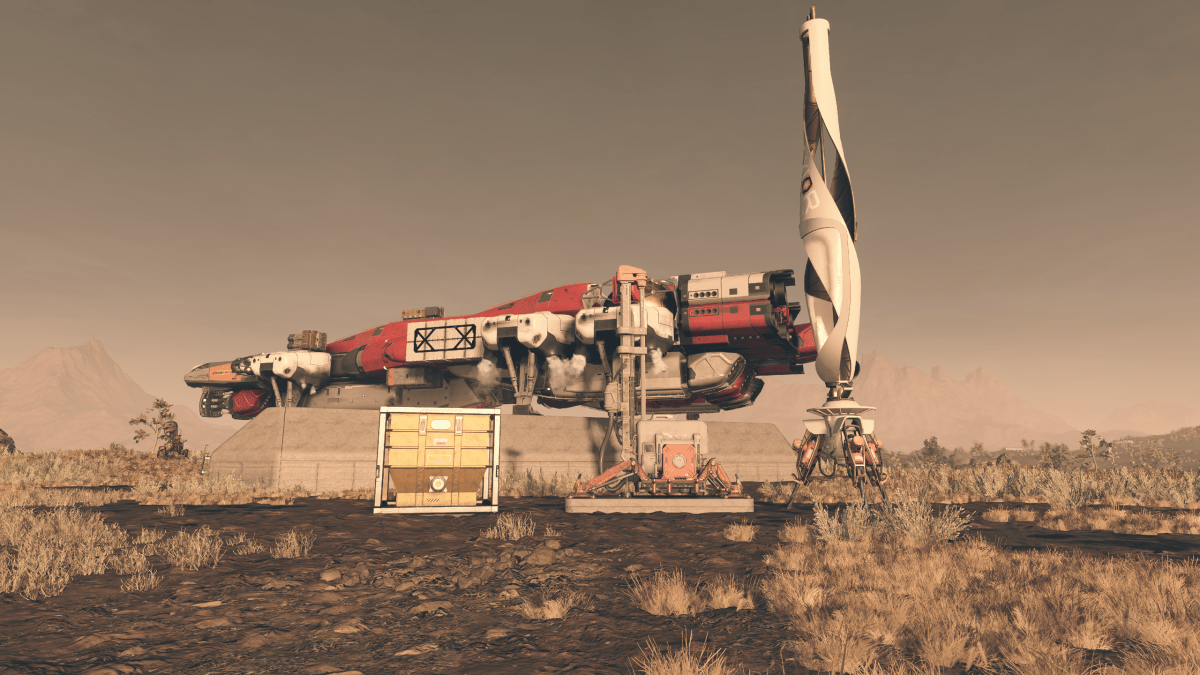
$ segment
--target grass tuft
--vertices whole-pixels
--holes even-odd
[[[576,591],[569,591],[563,594],[553,597],[546,593],[541,593],[531,600],[525,600],[518,609],[525,618],[540,621],[564,618],[571,609],[577,606],[583,606],[588,598],[584,593]]]
[[[662,650],[652,638],[645,646],[640,647],[641,655],[633,660],[642,675],[733,675],[738,671],[728,665],[724,650],[708,651],[706,642],[696,650],[692,638],[690,634],[683,639],[681,647],[676,650]]]
[[[481,537],[485,538],[515,541],[527,537],[533,536],[536,532],[536,525],[528,514],[516,514],[502,513],[497,516],[496,524],[492,527],[481,531]]]
[[[724,529],[723,534],[727,540],[735,541],[748,542],[753,540],[759,528],[745,519],[741,521],[727,525]]]
[[[308,556],[315,542],[315,534],[311,531],[301,531],[296,527],[275,538],[275,543],[271,550],[271,557],[276,558],[296,558]]]
[[[651,614],[660,616],[673,615],[693,615],[705,609],[706,603],[696,587],[687,582],[681,569],[668,572],[660,569],[656,571],[650,579],[644,580],[634,577],[626,591],[638,607]]]

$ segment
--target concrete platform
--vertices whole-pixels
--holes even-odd
[[[249,482],[262,481],[270,487],[286,488],[299,485],[313,492],[374,488],[379,428],[379,411],[302,408],[270,408],[263,411],[212,453],[211,469],[214,473],[233,475]],[[600,447],[608,420],[601,418],[503,415],[501,422],[500,472],[502,476],[532,472],[533,476],[581,478],[587,480],[620,462],[613,447],[608,447],[601,462]],[[786,480],[795,469],[795,452],[774,424],[708,421],[709,454],[717,459],[730,477],[752,482]]]
[[[754,513],[754,502],[752,498],[689,497],[683,496],[673,497],[661,496],[659,497],[609,497],[581,498],[569,497],[565,499],[567,513],[694,513]]]

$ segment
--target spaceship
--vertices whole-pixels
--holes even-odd
[[[553,287],[465,316],[446,317],[441,307],[404,310],[400,320],[376,326],[326,344],[326,334],[308,330],[289,337],[287,349],[199,365],[184,376],[188,386],[201,388],[200,415],[249,420],[271,406],[343,409],[376,409],[386,406],[480,408],[514,403],[516,414],[533,414],[533,400],[549,408],[583,407],[614,411],[615,369],[620,346],[615,279],[604,284],[576,283]],[[788,303],[786,289],[796,284],[792,269],[745,274],[699,273],[652,279],[634,288],[632,302],[645,310],[634,313],[635,326],[646,329],[647,366],[635,381],[649,410],[694,415],[751,406],[762,389],[764,376],[799,373],[818,356],[811,325],[797,322],[803,303]]]

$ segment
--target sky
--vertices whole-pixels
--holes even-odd
[[[313,328],[335,338],[398,318],[405,308],[441,305],[451,314],[469,313],[561,283],[605,280],[621,263],[642,267],[656,277],[710,271],[804,270],[805,255],[798,231],[803,75],[798,33],[808,2],[533,1],[479,2],[10,0],[0,13],[0,370],[48,347],[76,346],[93,337],[149,392],[192,407],[200,395],[181,381],[194,364],[286,348],[287,334]],[[863,288],[861,355],[877,350],[894,363],[927,371],[938,364],[958,380],[981,366],[1035,406],[1083,427],[1119,408],[1153,400],[1200,408],[1200,265],[1196,265],[1200,94],[1200,6],[1187,2],[855,2],[819,3],[816,13],[831,22],[831,62],[846,153],[857,204]]]

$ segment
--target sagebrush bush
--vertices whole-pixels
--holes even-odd
[[[154,545],[154,549],[174,566],[189,570],[196,570],[202,567],[215,568],[221,557],[223,546],[220,536],[205,524],[190,532],[182,530]]]
[[[60,594],[72,577],[105,573],[114,553],[127,545],[128,537],[123,530],[106,522],[102,515],[84,513],[75,508],[58,508],[42,512],[11,508],[0,510],[0,592],[17,593],[31,600]]]

